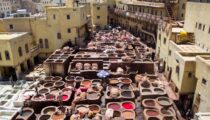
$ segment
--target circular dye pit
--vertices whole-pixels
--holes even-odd
[[[42,95],[37,95],[33,97],[33,100],[35,100],[39,101],[44,100],[44,96]]]
[[[159,94],[163,94],[164,92],[164,90],[160,88],[155,88],[154,91]]]
[[[57,108],[59,109],[57,110],[59,110],[63,113],[67,112],[66,111],[66,107],[62,106],[61,106]]]
[[[58,81],[62,80],[62,77],[57,76],[51,79],[54,81]]]
[[[130,87],[130,85],[125,84],[121,86],[121,89],[128,90],[132,89]]]
[[[119,82],[119,80],[115,79],[111,79],[110,82],[110,84],[118,84]]]
[[[162,108],[161,111],[162,114],[167,115],[173,115],[173,113],[171,109]]]
[[[141,87],[148,88],[150,87],[150,83],[148,81],[144,81],[141,85]]]
[[[53,117],[52,115],[51,120],[64,120],[65,119],[65,115],[63,114],[53,114]]]
[[[108,106],[108,108],[115,110],[118,110],[122,107],[117,103],[110,103]]]
[[[142,93],[145,94],[151,94],[153,92],[149,89],[142,89]]]
[[[51,116],[49,115],[40,115],[39,120],[49,120]]]
[[[55,85],[55,87],[60,87],[64,86],[65,82],[63,81],[58,81],[54,83]]]
[[[175,117],[171,116],[165,116],[164,115],[163,120],[177,120]]]
[[[84,80],[84,78],[79,76],[78,75],[75,79],[75,81],[81,82],[80,81]]]
[[[134,119],[135,117],[135,113],[132,111],[123,111],[122,113],[122,117],[126,119]]]
[[[169,98],[165,97],[159,97],[158,99],[157,97],[157,102],[162,106],[171,106],[172,104],[172,102]]]
[[[91,81],[89,80],[83,80],[81,84],[86,88],[89,88],[91,84]]]
[[[99,95],[98,93],[94,92],[91,92],[87,93],[87,99],[92,100],[98,99]]]
[[[158,84],[156,83],[152,83],[153,88],[154,87],[158,87]]]
[[[45,108],[44,108],[42,112],[42,114],[45,114],[50,115],[54,114],[55,110],[56,112],[56,107],[52,106],[50,106]]]
[[[130,84],[132,81],[129,79],[123,79],[121,80],[123,84]]]
[[[73,90],[69,88],[65,88],[61,90],[63,91],[61,92],[71,92]]]
[[[76,109],[81,113],[87,113],[89,110],[89,108],[85,106],[80,106]]]
[[[113,117],[121,117],[121,113],[122,112],[118,111],[115,110],[113,114]]]
[[[122,107],[127,110],[131,110],[135,108],[134,104],[130,102],[124,102],[123,104],[122,102]]]
[[[32,110],[23,110],[22,115],[20,116],[26,117],[32,114]]]
[[[149,117],[148,120],[162,120],[156,117]]]
[[[100,111],[100,110],[99,106],[95,105],[90,105],[89,108],[93,113],[99,113]]]
[[[55,77],[52,76],[48,76],[43,79],[47,81],[53,80],[51,79]]]
[[[151,100],[146,100],[142,103],[144,104],[145,104],[145,105],[150,107],[155,106],[155,101]]]
[[[121,92],[121,94],[123,97],[130,98],[132,97],[132,92],[130,91],[125,91]]]
[[[56,98],[57,97],[53,94],[48,94],[47,96],[46,94],[46,99],[49,100],[55,100]]]
[[[64,79],[67,81],[74,81],[75,77],[73,76],[68,76]]]
[[[49,115],[40,115],[39,119],[37,120],[49,120],[51,116]]]
[[[41,89],[39,90],[39,94],[45,94],[49,92],[50,91],[46,88]]]
[[[146,115],[151,116],[158,116],[159,114],[159,112],[155,110],[147,110],[146,113]]]
[[[51,82],[47,83],[46,84],[45,82],[44,87],[48,88],[53,87],[53,83]]]
[[[84,70],[90,70],[91,68],[91,64],[87,63],[85,63],[84,66]]]
[[[62,99],[63,101],[67,101],[68,99],[68,95],[62,95]]]

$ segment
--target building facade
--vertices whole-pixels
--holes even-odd
[[[0,0],[0,18],[8,17],[10,15],[12,11],[12,5],[10,0]]]

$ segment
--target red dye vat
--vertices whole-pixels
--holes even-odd
[[[134,108],[133,104],[129,102],[126,102],[122,104],[122,105],[124,109],[128,109],[129,110],[134,109]]]
[[[111,103],[113,104],[109,104],[108,108],[115,110],[119,110],[120,109],[120,105],[116,103]]]
[[[67,95],[62,95],[62,100],[65,101],[69,98],[68,97]]]

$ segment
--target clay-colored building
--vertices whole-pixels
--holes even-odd
[[[38,54],[38,49],[35,48],[35,46],[33,46],[33,40],[30,34],[25,32],[1,32],[0,35],[0,76],[9,77],[14,74],[15,74],[16,72],[17,78],[20,73],[25,71],[32,67],[34,64],[34,59]]]
[[[177,16],[181,16],[178,14],[184,13],[185,9],[179,9],[180,5],[185,3],[181,3],[176,0],[162,1],[164,0],[143,0],[139,1],[133,0],[135,1],[118,0],[116,3],[116,8],[114,9],[110,9],[109,18],[109,23],[113,25],[118,26],[119,25],[128,30],[132,32],[135,36],[140,36],[142,40],[146,42],[148,44],[152,44],[150,45],[155,46],[157,33],[158,23],[163,22],[169,22],[175,20],[182,20],[184,19]]]
[[[210,88],[209,90],[210,84],[210,66],[210,55],[206,56],[197,56],[196,59],[196,70],[195,75],[197,79],[197,83],[195,92],[194,97],[194,101],[193,108],[194,112],[210,112],[210,105],[209,101],[210,97]]]

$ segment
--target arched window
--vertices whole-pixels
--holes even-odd
[[[23,54],[22,53],[22,48],[20,47],[19,46],[18,51],[20,58]]]
[[[43,40],[41,39],[39,39],[39,44],[40,48],[43,48]]]
[[[6,60],[10,60],[10,55],[8,51],[6,49],[5,54],[5,56]]]
[[[25,52],[28,53],[29,51],[28,44],[25,44]]]
[[[48,39],[45,39],[45,48],[49,48],[49,46]]]

